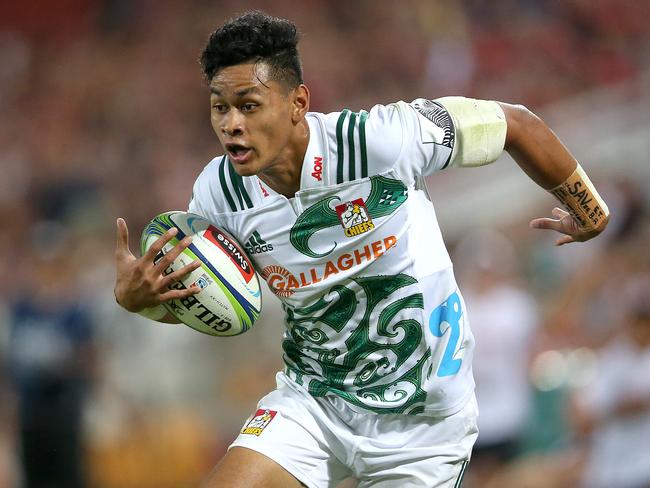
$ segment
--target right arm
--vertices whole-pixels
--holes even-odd
[[[201,266],[199,261],[195,261],[168,275],[163,275],[163,271],[191,244],[191,237],[186,237],[169,252],[164,255],[158,262],[154,264],[154,258],[163,248],[178,232],[176,228],[170,229],[157,240],[140,258],[136,258],[130,251],[128,243],[128,228],[124,219],[117,218],[117,240],[115,253],[116,267],[116,281],[114,290],[116,301],[123,308],[131,312],[138,313],[153,320],[168,323],[181,323],[172,314],[165,313],[162,303],[172,299],[184,298],[196,294],[201,290],[196,287],[191,287],[181,290],[169,290],[169,285]]]
[[[480,166],[495,161],[505,148],[519,166],[535,183],[555,196],[567,210],[556,207],[552,212],[554,218],[538,218],[531,221],[531,227],[554,230],[562,234],[556,241],[557,245],[586,241],[601,233],[606,226],[609,218],[607,206],[598,193],[582,168],[553,131],[538,117],[523,106],[499,102],[458,97],[444,97],[434,101],[445,107],[454,122],[455,142],[449,166],[464,167]]]
[[[562,203],[566,210],[555,208],[552,213],[556,219],[544,218],[534,219],[530,224],[535,228],[554,230],[564,235],[556,241],[558,245],[574,242],[582,242],[597,236],[605,229],[609,219],[608,208],[574,157],[550,128],[538,117],[523,106],[499,103],[505,115],[507,123],[507,133],[505,141],[505,148],[524,172],[537,184],[551,193]]]

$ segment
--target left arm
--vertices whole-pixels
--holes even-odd
[[[578,241],[585,241],[601,233],[607,225],[609,214],[607,207],[576,160],[550,128],[538,117],[523,106],[498,102],[506,117],[507,129],[504,147],[526,174],[536,183],[553,194],[563,205],[567,211],[555,207],[552,213],[556,219],[542,218],[531,220],[531,227],[556,230],[564,235],[556,241],[557,245]]]

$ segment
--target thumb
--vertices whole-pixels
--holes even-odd
[[[544,229],[559,230],[560,225],[559,220],[548,218],[537,218],[529,221],[529,227],[539,229]]]
[[[120,217],[116,222],[116,254],[125,254],[132,255],[129,246],[129,237],[128,228],[126,223],[124,219]]]

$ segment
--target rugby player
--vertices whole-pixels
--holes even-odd
[[[250,11],[213,31],[200,59],[210,90],[211,124],[226,153],[212,160],[196,180],[188,211],[200,214],[246,243],[257,270],[283,303],[286,315],[283,344],[285,369],[277,374],[277,388],[263,398],[205,484],[211,487],[332,487],[352,475],[362,487],[460,486],[477,434],[477,411],[471,365],[474,342],[463,302],[431,203],[422,185],[423,177],[450,167],[474,167],[494,162],[505,149],[533,181],[556,196],[564,208],[554,208],[551,218],[532,219],[531,226],[559,232],[558,245],[590,239],[602,232],[608,222],[608,209],[580,165],[543,121],[521,105],[460,97],[424,98],[373,106],[369,111],[309,112],[310,93],[303,81],[296,27],[289,21]],[[140,259],[129,253],[127,223],[118,218],[116,299],[122,307],[160,321],[173,321],[160,303],[198,292],[194,289],[170,290],[167,285],[199,265],[194,263],[169,276],[161,273],[188,243],[186,239],[154,266],[153,257],[176,232],[171,229]]]

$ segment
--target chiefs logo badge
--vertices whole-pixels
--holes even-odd
[[[272,420],[276,416],[277,412],[272,410],[266,409],[258,409],[251,419],[245,424],[241,431],[242,434],[247,434],[259,436]]]
[[[359,198],[336,206],[335,209],[345,233],[346,237],[353,237],[364,233],[374,229],[374,225],[371,219],[363,199]]]

